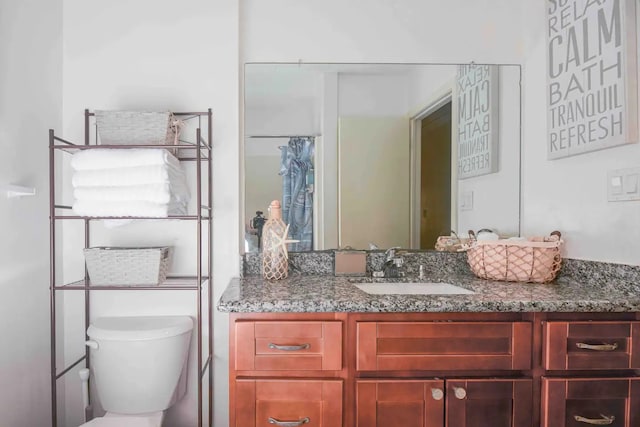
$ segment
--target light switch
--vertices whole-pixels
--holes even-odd
[[[636,167],[634,168],[612,170],[607,173],[607,193],[609,201],[640,201],[640,167]]]
[[[621,194],[623,188],[622,183],[622,176],[618,175],[613,175],[615,176],[612,176],[610,181],[611,191],[612,194]]]
[[[638,180],[639,176],[640,175],[631,173],[631,174],[626,175],[624,178],[624,185],[623,185],[625,193],[629,194],[633,194],[638,192]]]

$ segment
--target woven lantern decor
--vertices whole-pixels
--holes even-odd
[[[288,252],[285,244],[298,242],[298,240],[287,240],[289,225],[285,225],[281,218],[281,210],[279,201],[275,200],[271,202],[269,209],[269,220],[266,221],[263,228],[263,237],[262,268],[263,278],[267,280],[279,280],[288,277]]]
[[[291,240],[287,238],[289,226],[287,225],[282,235],[278,235],[274,230],[270,230],[270,232],[265,239],[265,248],[263,252],[263,277],[268,280],[278,280],[286,278],[288,275],[288,252],[285,244],[298,242],[298,240]]]

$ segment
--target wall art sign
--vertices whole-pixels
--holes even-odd
[[[638,112],[635,0],[547,0],[547,153],[550,160],[635,142],[638,136]]]
[[[498,67],[494,65],[485,65],[467,64],[469,65],[458,65],[456,79],[457,139],[457,161],[458,179],[464,179],[496,172],[498,168],[498,142],[499,138],[498,119],[499,115],[498,90]]]

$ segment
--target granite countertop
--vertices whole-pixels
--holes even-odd
[[[292,275],[284,280],[274,282],[264,281],[259,275],[232,279],[218,303],[217,309],[222,312],[635,312],[640,311],[640,282],[624,278],[602,277],[595,275],[590,278],[562,277],[548,284],[515,283],[481,280],[470,274],[448,273],[426,278],[424,282],[446,282],[472,290],[475,294],[465,295],[373,295],[365,293],[353,285],[353,281],[367,281],[367,278],[350,278],[325,275]]]

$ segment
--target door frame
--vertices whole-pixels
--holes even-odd
[[[410,249],[420,249],[420,237],[421,199],[420,195],[421,179],[421,124],[422,120],[446,104],[451,102],[451,209],[451,219],[452,229],[457,222],[457,169],[456,165],[457,151],[457,144],[454,143],[457,126],[457,106],[453,101],[454,95],[454,81],[453,79],[431,94],[424,106],[411,116],[410,121]]]

